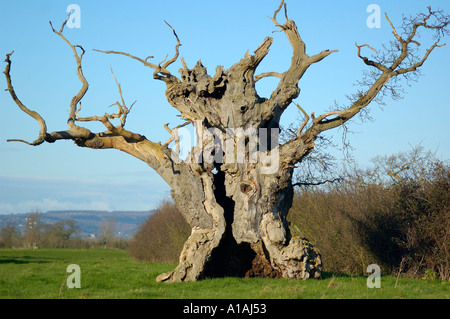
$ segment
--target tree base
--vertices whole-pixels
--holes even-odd
[[[215,236],[205,235],[209,233],[205,231],[201,233],[195,233],[189,238],[181,255],[179,264],[175,270],[159,275],[155,281],[160,282],[170,282],[193,281],[209,278],[226,277],[248,277],[305,279],[321,277],[322,263],[320,253],[308,240],[296,237],[292,238],[288,245],[280,247],[279,245],[267,244],[262,240],[252,244],[244,243],[238,244],[232,238],[224,239],[219,246],[208,253],[209,248],[205,249],[208,245],[208,239]]]

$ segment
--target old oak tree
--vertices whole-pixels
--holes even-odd
[[[158,276],[157,281],[193,281],[208,277],[227,276],[254,276],[284,278],[319,278],[322,266],[320,254],[306,239],[290,235],[286,219],[293,197],[293,171],[315,148],[315,142],[322,132],[342,126],[365,108],[375,99],[389,93],[396,94],[398,77],[413,77],[435,49],[443,46],[440,39],[449,32],[449,17],[441,11],[428,10],[413,17],[404,17],[402,26],[397,29],[386,14],[394,39],[379,52],[367,44],[356,44],[355,53],[368,68],[358,92],[351,96],[347,105],[317,116],[308,113],[294,101],[300,94],[299,81],[310,66],[326,58],[338,50],[327,50],[310,55],[294,21],[288,18],[287,7],[283,0],[270,19],[278,30],[286,36],[292,48],[292,58],[289,68],[283,72],[256,73],[257,67],[269,52],[274,38],[266,37],[252,55],[248,53],[227,70],[219,65],[211,77],[199,60],[192,69],[181,56],[182,67],[177,77],[168,68],[179,59],[180,39],[169,23],[176,40],[175,55],[157,64],[148,61],[153,57],[141,58],[125,52],[95,50],[108,54],[122,55],[138,61],[152,70],[154,79],[165,82],[167,102],[177,110],[186,123],[172,129],[165,125],[166,129],[171,135],[168,141],[162,144],[125,128],[126,119],[133,105],[127,106],[123,100],[116,102],[117,112],[96,116],[81,116],[81,101],[90,87],[83,73],[82,62],[85,52],[82,46],[72,44],[63,34],[67,19],[57,31],[50,23],[52,31],[71,48],[76,62],[76,73],[83,86],[70,102],[67,130],[48,132],[45,120],[36,112],[21,103],[12,85],[11,74],[12,52],[6,55],[5,76],[9,93],[19,108],[38,122],[40,129],[38,138],[32,142],[14,139],[33,146],[62,140],[72,140],[77,146],[95,149],[117,149],[145,162],[161,176],[169,186],[176,206],[193,229],[183,248],[178,265],[173,271]],[[288,141],[280,144],[278,135],[280,119],[284,111],[291,105],[298,108],[305,117]],[[198,142],[184,159],[179,156],[179,130],[186,125],[194,125]],[[280,80],[269,98],[260,97],[255,87],[256,82],[267,77],[275,77]],[[420,31],[431,31],[434,43],[422,52],[418,40]],[[94,132],[82,126],[82,122],[98,121],[107,128],[101,132]],[[377,52],[371,59],[363,54],[364,50]],[[281,22],[279,16],[283,8],[285,22]],[[116,80],[121,98],[121,87]]]

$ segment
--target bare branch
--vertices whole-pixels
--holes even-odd
[[[370,60],[366,57],[361,56],[361,48],[363,47],[367,47],[372,50],[378,53],[378,51],[367,44],[359,45],[355,42],[355,44],[358,49],[358,57],[362,59],[366,65],[372,66],[375,67],[381,71],[386,72],[384,71],[388,72],[389,70],[389,69],[380,63]]]
[[[125,104],[122,93],[121,86],[118,82],[113,71],[112,66],[110,66],[110,69],[117,86],[118,86],[119,93],[122,101],[122,105],[126,105]]]
[[[23,140],[13,139],[8,141],[19,141],[31,145],[40,145],[45,141],[51,143],[60,140],[73,140],[78,146],[96,149],[105,149],[112,148],[120,150],[136,157],[146,162],[156,169],[162,169],[160,165],[168,156],[162,152],[160,143],[155,143],[148,140],[143,136],[126,130],[123,127],[125,123],[126,116],[130,111],[134,103],[127,109],[122,94],[121,88],[111,68],[112,75],[118,87],[122,103],[117,102],[112,105],[116,105],[120,108],[117,114],[106,114],[103,116],[79,117],[78,114],[81,109],[81,100],[85,94],[88,88],[88,83],[83,74],[81,64],[85,51],[80,45],[72,45],[63,34],[64,28],[68,20],[65,20],[59,31],[55,30],[50,22],[51,27],[53,32],[59,35],[72,49],[77,65],[77,75],[83,85],[79,92],[71,99],[68,123],[69,129],[65,131],[59,131],[48,133],[44,119],[36,112],[29,109],[24,105],[18,99],[12,86],[10,74],[11,62],[10,57],[13,52],[7,54],[5,62],[7,62],[4,73],[8,84],[8,89],[13,99],[22,111],[34,118],[40,126],[39,138],[31,143]],[[76,125],[75,121],[101,121],[109,131],[100,133],[93,133],[88,129]],[[108,120],[120,117],[121,124],[117,128]],[[81,54],[77,53],[77,48],[81,49]],[[155,161],[147,155],[152,155]]]
[[[187,72],[189,71],[188,67],[184,58],[182,56],[180,59],[183,66],[184,71]]]
[[[137,60],[142,63],[146,66],[156,70],[158,69],[158,66],[155,64],[146,61],[150,58],[154,58],[152,56],[148,57],[144,60],[142,59],[127,53],[123,52],[110,50],[106,51],[102,50],[94,49],[92,50],[95,51],[107,54],[114,54],[123,55],[131,58]]]
[[[379,52],[375,49],[371,47],[367,44],[364,44],[360,46],[355,42],[355,44],[358,48],[358,55],[361,59],[362,58],[360,54],[360,51],[362,47],[367,47],[372,50],[376,52],[374,53],[378,53]]]
[[[440,40],[438,40],[428,49],[427,49],[426,53],[422,59],[410,67],[408,68],[399,69],[392,74],[397,75],[415,71],[420,67],[422,66],[429,56],[433,50],[437,47],[442,47],[446,45],[447,44],[438,45],[438,44]]]
[[[181,45],[179,38],[173,27],[168,23],[165,20],[164,22],[172,29],[173,33],[177,40],[177,43],[175,47],[175,54],[172,58],[162,65],[162,68],[165,69],[170,65],[176,61],[179,55],[179,48]]]
[[[421,14],[422,20],[423,21],[417,22],[414,21],[410,35],[405,42],[411,42],[414,37],[415,37],[417,32],[420,27],[423,27],[427,29],[436,30],[438,39],[442,33],[443,34],[448,33],[448,30],[446,28],[450,23],[449,16],[442,15],[442,11],[433,11],[429,5],[428,10],[428,14]],[[436,18],[436,24],[428,24],[428,20],[432,17]]]
[[[40,127],[39,137],[34,142],[30,143],[26,141],[18,139],[8,139],[9,142],[13,141],[22,142],[34,146],[40,145],[44,142],[54,143],[57,140],[73,140],[81,143],[82,138],[87,147],[98,148],[104,146],[97,136],[93,135],[89,130],[72,125],[72,128],[67,131],[63,131],[47,133],[47,129],[45,121],[38,113],[27,108],[18,98],[13,88],[10,74],[11,62],[10,58],[14,51],[6,55],[6,59],[7,65],[4,72],[7,81],[8,87],[7,91],[9,91],[14,101],[22,111],[35,119],[38,123]]]
[[[313,56],[309,57],[308,62],[309,63],[311,64],[319,62],[325,58],[326,57],[333,53],[338,52],[340,51],[338,50],[329,50],[327,49]]]
[[[295,22],[287,18],[287,8],[283,0],[282,0],[280,5],[274,13],[273,18],[270,18],[274,23],[278,27],[284,32],[293,50],[293,55],[291,60],[291,64],[288,70],[282,74],[281,80],[276,90],[275,89],[276,95],[273,94],[273,100],[271,96],[271,104],[272,106],[282,111],[288,107],[294,98],[295,99],[299,93],[298,83],[306,71],[311,65],[320,61],[332,53],[337,52],[337,50],[325,50],[313,56],[306,55],[306,46],[299,33]],[[282,25],[277,20],[277,15],[284,4],[285,10],[286,23]],[[279,77],[280,73],[272,73],[265,73]],[[261,75],[257,78],[260,79]]]
[[[428,14],[419,14],[416,18],[404,19],[403,29],[406,31],[406,36],[401,36],[389,18],[386,13],[386,18],[391,26],[397,43],[391,43],[391,47],[385,52],[379,52],[367,44],[359,45],[356,43],[358,57],[362,59],[365,64],[378,69],[369,73],[368,79],[364,80],[363,84],[367,86],[367,90],[361,90],[357,96],[352,100],[351,106],[344,110],[339,110],[333,111],[323,114],[316,118],[313,117],[313,124],[302,136],[304,141],[314,140],[314,136],[325,130],[331,129],[345,124],[345,123],[373,101],[380,92],[386,90],[390,90],[396,96],[396,76],[402,74],[413,73],[421,67],[435,48],[443,46],[439,44],[440,40],[440,34],[438,34],[437,39],[420,59],[416,54],[416,50],[421,44],[414,39],[418,34],[418,29],[421,27],[443,33],[448,33],[447,29],[450,24],[450,17],[445,15],[441,12],[433,12],[430,7]],[[377,55],[373,61],[361,55],[361,50],[364,46],[374,51]],[[388,82],[394,78],[394,85],[388,85]],[[435,17],[437,21],[432,23],[430,21],[431,17]],[[338,115],[330,120],[326,118],[332,115]],[[405,67],[400,67],[407,62],[409,64]],[[417,45],[411,49],[410,44]]]
[[[322,115],[314,119],[313,120],[313,126],[305,132],[303,137],[307,139],[314,139],[314,136],[316,136],[321,132],[344,125],[350,119],[357,114],[373,100],[380,91],[386,84],[392,76],[392,73],[383,72],[375,82],[369,89],[365,94],[361,94],[358,100],[352,103],[352,105],[347,109],[338,111],[338,110],[329,112]],[[331,115],[339,115],[336,117],[328,120],[325,118]]]
[[[294,102],[293,102],[299,109],[303,114],[305,118],[304,122],[302,124],[298,130],[296,134],[298,136],[302,135],[301,134],[301,133],[308,122],[310,118],[306,112],[301,106]]]
[[[417,63],[408,68],[401,68],[404,70],[397,74],[403,74],[407,72],[415,71],[428,57],[431,52],[437,47],[444,46],[439,44],[440,40],[443,35],[449,34],[450,16],[446,15],[441,11],[432,11],[430,6],[428,8],[428,14],[421,13],[413,18],[403,18],[403,28],[406,34],[405,36],[406,40],[404,40],[397,34],[396,38],[400,42],[401,48],[401,53],[398,57],[392,64],[390,68],[394,71],[403,64],[408,57],[410,61],[416,60]],[[407,46],[411,43],[421,46],[419,42],[415,40],[415,37],[420,37],[419,28],[422,28],[435,31],[435,36],[436,42],[428,49],[426,54],[423,59],[417,61],[418,57],[413,55],[412,50]],[[395,29],[386,14],[386,17],[393,28],[394,31]],[[433,17],[434,21],[431,21]],[[395,36],[396,30],[394,34]]]
[[[121,86],[118,82],[111,66],[111,72],[118,88],[120,96],[122,103],[118,102],[118,101],[111,105],[118,105],[118,112],[111,114],[106,113],[102,116],[98,116],[80,117],[79,112],[81,109],[81,103],[79,108],[76,112],[76,116],[75,120],[78,121],[88,122],[91,121],[98,121],[105,125],[106,128],[111,132],[136,141],[141,141],[145,138],[139,134],[133,133],[124,129],[125,124],[127,116],[130,112],[132,107],[136,102],[136,101],[128,108],[125,103],[122,91]],[[118,127],[114,126],[109,120],[113,119],[119,119],[121,123]]]
[[[279,7],[275,10],[273,18],[269,17],[274,23],[275,25],[279,27],[283,30],[284,30],[284,26],[278,23],[276,19],[278,13],[281,9],[284,3],[284,0],[282,0]],[[287,12],[286,14],[286,20],[287,18]],[[286,11],[286,7],[285,5],[285,9]]]
[[[115,54],[127,56],[140,62],[146,66],[151,68],[154,69],[153,78],[156,79],[161,80],[167,83],[171,82],[175,77],[167,70],[158,65],[148,62],[146,61],[151,57],[147,57],[145,60],[125,52],[111,50],[103,51],[105,50],[92,49],[95,51],[107,54]],[[158,75],[161,74],[165,76]]]
[[[140,62],[146,66],[151,68],[154,70],[153,77],[155,79],[161,80],[168,84],[178,83],[181,81],[177,77],[171,74],[167,69],[167,68],[178,59],[179,55],[179,48],[181,45],[179,38],[174,29],[170,24],[164,21],[172,30],[175,37],[176,37],[177,43],[175,47],[175,54],[170,60],[166,61],[167,57],[157,65],[153,63],[148,62],[149,59],[154,57],[149,55],[146,59],[142,59],[131,54],[119,51],[109,50],[105,51],[105,50],[92,49],[95,51],[107,54],[115,54],[127,56]]]
[[[111,72],[118,88],[120,96],[122,103],[116,102],[115,105],[117,105],[119,109],[117,114],[116,115],[120,120],[121,121],[121,125],[122,129],[125,125],[127,116],[130,112],[133,106],[136,102],[136,101],[132,103],[132,105],[128,108],[125,103],[122,92],[121,86],[118,82],[114,74],[112,67],[111,68]]]
[[[342,178],[338,177],[339,178],[329,179],[323,180],[319,182],[301,182],[293,183],[292,186],[300,186],[298,187],[305,186],[318,186],[323,185],[329,183],[333,184],[334,183],[339,182],[343,180]]]
[[[51,21],[49,22],[53,32],[58,35],[69,45],[73,52],[76,60],[77,66],[77,75],[79,79],[82,83],[82,87],[78,93],[72,98],[70,105],[69,118],[67,122],[70,129],[78,129],[74,122],[75,122],[76,113],[77,109],[77,105],[85,95],[88,89],[89,85],[83,73],[81,64],[85,51],[80,45],[74,45],[70,43],[67,38],[63,35],[63,31],[65,26],[67,22],[70,17],[70,14],[67,19],[63,23],[61,27],[60,31],[56,31],[53,27]],[[80,48],[83,52],[79,55],[76,48]]]
[[[282,0],[278,8],[277,7],[277,11],[276,9],[274,13],[273,19],[276,20],[276,17],[279,12],[281,9],[283,5],[285,0]]]
[[[336,110],[337,111],[331,111],[323,114],[318,117],[313,119],[313,123],[318,123],[325,119],[327,117],[333,115],[339,115],[341,116],[345,114],[351,112],[348,110],[344,110],[340,111]]]
[[[7,64],[3,73],[5,74],[8,87],[6,90],[9,91],[12,98],[19,108],[24,112],[33,118],[37,121],[40,127],[39,135],[37,139],[30,143],[26,141],[18,139],[10,139],[6,141],[10,142],[14,141],[21,142],[26,143],[26,144],[35,146],[43,143],[47,135],[47,129],[46,124],[44,120],[38,113],[27,108],[19,99],[16,94],[12,85],[11,76],[10,77],[11,62],[10,58],[14,51],[10,52],[12,53],[6,54],[5,61]]]
[[[164,124],[164,127],[166,130],[171,136],[162,146],[163,147],[168,147],[171,142],[174,141],[177,143],[179,143],[179,138],[177,134],[175,133],[174,135],[174,130],[176,133],[176,130],[185,126],[192,123],[192,121],[188,120],[188,121],[180,125],[179,125],[172,130],[173,129],[170,129],[168,125],[169,123]]]
[[[386,12],[385,15],[385,16],[387,20],[391,26],[392,30],[393,28],[393,33],[397,40],[402,43],[403,42],[405,41],[399,36],[399,35],[396,30],[396,29],[391,21],[388,16]]]
[[[273,72],[264,72],[266,73],[262,73],[256,76],[255,75],[254,81],[256,82],[265,77],[277,77],[281,79],[283,78],[284,74],[285,73]]]

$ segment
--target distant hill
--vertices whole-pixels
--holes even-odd
[[[91,237],[99,235],[101,222],[112,221],[116,224],[116,232],[115,236],[122,238],[130,238],[139,227],[154,211],[112,211],[74,210],[63,210],[59,211],[50,211],[42,213],[41,224],[52,224],[62,220],[72,219],[76,221],[78,226],[81,228],[80,237]],[[9,214],[5,215],[0,215],[0,228],[5,227],[6,222],[15,223],[21,231],[23,231],[25,219],[28,214]]]

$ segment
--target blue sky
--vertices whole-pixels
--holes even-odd
[[[91,87],[82,102],[84,116],[99,115],[111,110],[107,107],[120,98],[110,71],[110,64],[122,87],[125,100],[129,104],[137,102],[127,120],[127,128],[145,135],[153,141],[165,141],[169,137],[162,124],[169,122],[173,126],[180,123],[176,111],[169,106],[164,96],[164,83],[153,80],[151,70],[126,57],[100,54],[92,49],[125,51],[144,58],[152,54],[156,63],[173,54],[175,40],[164,19],[175,28],[182,43],[180,53],[191,68],[200,59],[212,74],[218,64],[228,68],[244,56],[245,52],[255,50],[266,36],[274,36],[274,42],[268,55],[259,67],[259,71],[285,71],[290,64],[291,52],[289,44],[282,33],[271,33],[276,29],[269,18],[278,6],[279,0],[183,1],[179,0],[153,1],[23,1],[1,1],[0,16],[0,56],[14,50],[11,74],[15,91],[24,104],[40,113],[46,120],[49,131],[66,129],[67,110],[70,100],[80,87],[71,50],[59,37],[51,32],[48,20],[58,29],[66,17],[66,7],[73,2],[81,8],[81,28],[66,28],[65,35],[72,43],[82,45],[86,50],[82,68]],[[22,213],[37,209],[41,211],[61,209],[145,210],[154,208],[170,191],[164,181],[145,164],[126,154],[113,150],[94,150],[78,148],[71,142],[65,141],[33,147],[20,143],[7,143],[5,139],[16,138],[32,141],[37,137],[39,127],[36,122],[18,109],[6,91],[0,90],[0,213]],[[370,14],[366,10],[369,4],[376,4],[399,26],[402,14],[415,14],[430,5],[450,12],[450,3],[446,0],[414,1],[327,1],[288,0],[288,16],[295,21],[311,55],[326,49],[339,49],[336,53],[310,68],[300,82],[301,93],[297,101],[309,113],[321,114],[335,102],[346,104],[346,95],[355,92],[354,84],[361,76],[364,65],[356,54],[355,42],[366,43],[378,49],[394,37],[386,20],[382,18],[380,28],[368,28],[366,22]],[[450,159],[450,147],[448,121],[450,117],[450,95],[448,75],[450,70],[450,39],[446,38],[449,45],[434,51],[422,69],[424,75],[410,87],[406,86],[405,98],[399,101],[385,100],[387,105],[382,110],[375,104],[370,107],[374,122],[352,123],[348,128],[354,132],[348,139],[354,148],[353,155],[364,167],[373,156],[405,151],[420,143],[425,149],[435,151],[440,159]],[[275,80],[265,79],[258,82],[259,95],[268,97],[277,84]],[[293,107],[284,114],[283,123],[288,124],[298,116],[297,108]],[[328,133],[339,143],[342,132],[336,131]],[[178,60],[170,69],[174,75],[182,65]],[[88,127],[95,131],[105,130],[100,125],[93,124]],[[6,88],[6,81],[1,73],[0,88]]]

